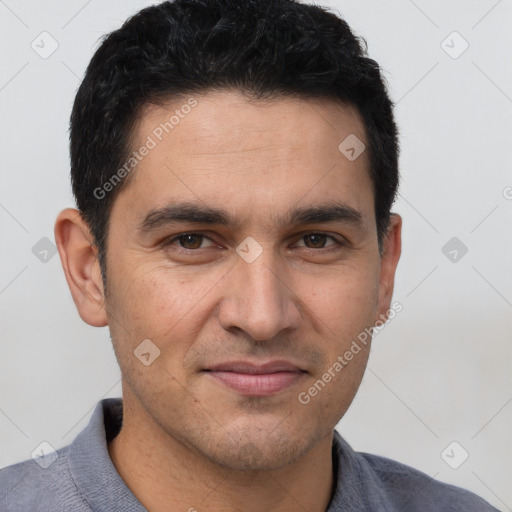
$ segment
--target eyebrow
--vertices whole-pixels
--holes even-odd
[[[137,231],[144,233],[150,232],[169,225],[183,223],[196,223],[201,224],[230,226],[234,228],[240,226],[241,222],[234,219],[228,211],[193,202],[180,202],[149,211],[137,226]],[[312,223],[342,223],[361,228],[364,224],[363,215],[356,209],[342,202],[328,202],[328,203],[312,206],[292,209],[284,215],[274,219],[277,225],[300,225]]]

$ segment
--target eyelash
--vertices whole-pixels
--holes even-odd
[[[301,248],[309,252],[321,252],[326,253],[340,248],[346,246],[344,242],[331,235],[325,233],[312,231],[302,234],[300,238],[296,241],[300,241],[309,235],[320,235],[330,239],[335,243],[330,246],[317,248],[303,247]],[[165,248],[172,245],[182,237],[188,235],[197,235],[205,238],[213,242],[215,242],[207,235],[200,232],[184,232],[166,239],[160,245]],[[202,249],[189,249],[176,245],[178,251],[180,252],[191,253],[198,252]]]

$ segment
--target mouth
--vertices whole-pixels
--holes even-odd
[[[286,361],[273,361],[262,364],[257,364],[246,361],[236,361],[232,362],[219,364],[207,369],[203,370],[207,375],[229,388],[234,390],[243,395],[252,396],[264,396],[273,395],[285,390],[295,384],[299,380],[306,375],[306,371],[291,363]]]

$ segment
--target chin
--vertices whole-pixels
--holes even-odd
[[[248,427],[232,433],[226,431],[222,432],[222,439],[210,440],[208,448],[208,453],[204,453],[212,462],[231,470],[252,472],[263,471],[274,471],[290,465],[296,462],[310,450],[314,444],[314,440],[307,437],[303,433],[282,431],[277,428],[270,432],[252,427]]]

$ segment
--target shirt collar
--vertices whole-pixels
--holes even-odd
[[[115,399],[111,398],[102,400],[97,404],[87,427],[78,435],[70,446],[69,459],[70,470],[73,478],[80,492],[94,512],[110,512],[114,510],[122,510],[128,512],[142,512],[146,511],[127,486],[117,472],[110,458],[107,445],[107,439],[112,439],[118,433],[122,420],[122,399]]]
[[[364,457],[359,453],[354,451],[338,431],[334,429],[333,444],[333,466],[335,482],[335,488],[329,505],[326,512],[344,512],[348,510],[369,511],[377,510],[384,512],[390,510],[386,504],[388,500],[378,477]]]

